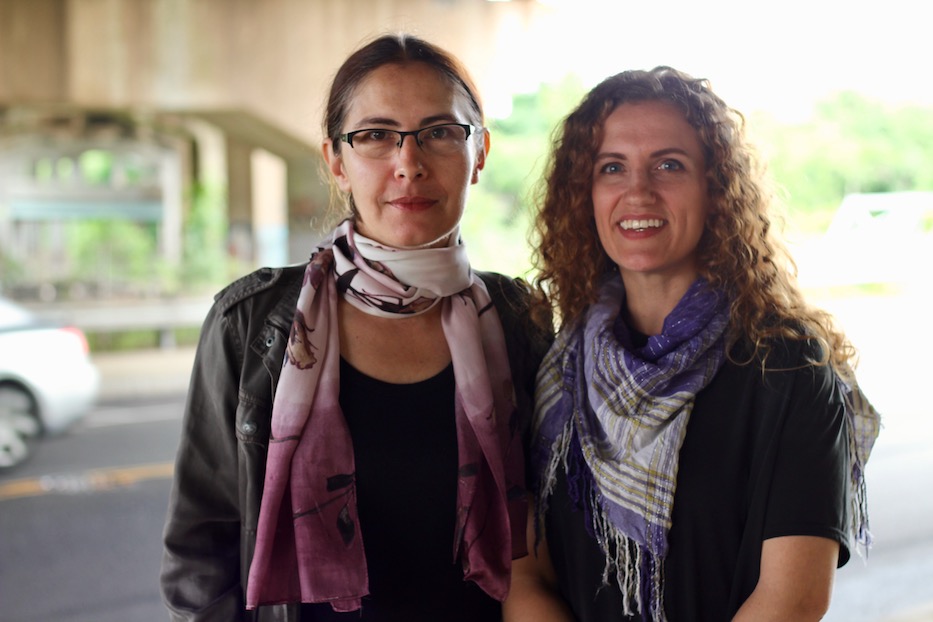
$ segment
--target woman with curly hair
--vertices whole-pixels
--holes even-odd
[[[879,417],[855,385],[851,364],[854,350],[826,313],[809,307],[795,283],[793,264],[771,230],[769,195],[761,169],[744,136],[744,119],[713,93],[707,83],[665,66],[649,71],[627,71],[606,79],[568,116],[556,138],[537,224],[539,285],[549,293],[560,322],[559,335],[539,370],[531,452],[536,508],[528,533],[534,554],[516,564],[505,620],[818,620],[829,606],[835,569],[846,563],[855,544],[868,545],[863,469],[879,427]]]

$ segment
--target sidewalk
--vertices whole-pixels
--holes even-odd
[[[122,352],[110,352],[93,354],[92,359],[100,371],[101,379],[99,402],[115,401],[126,399],[157,397],[167,395],[183,395],[187,389],[195,352],[195,347],[191,346],[166,349],[151,349]]]

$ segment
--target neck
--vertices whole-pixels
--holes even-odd
[[[696,275],[685,278],[670,279],[641,274],[629,275],[623,274],[622,277],[626,292],[626,304],[622,311],[629,326],[648,336],[652,336],[661,334],[665,320],[680,301],[695,279]]]

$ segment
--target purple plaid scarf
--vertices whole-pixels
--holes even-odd
[[[575,480],[568,481],[572,494],[582,501],[606,557],[604,581],[614,569],[627,615],[640,610],[654,620],[663,620],[663,561],[667,552],[667,535],[670,528],[679,454],[696,394],[712,380],[724,360],[724,335],[728,322],[728,302],[725,296],[709,287],[704,280],[696,280],[665,321],[661,335],[650,337],[644,347],[635,348],[624,322],[617,322],[625,297],[623,281],[616,275],[602,284],[598,300],[588,310],[582,321],[561,332],[548,354],[538,374],[534,434],[533,460],[538,479],[539,516],[543,515],[561,463],[567,471],[568,461],[580,461]]]
[[[288,602],[329,602],[335,611],[357,611],[368,590],[367,565],[357,515],[354,458],[349,432],[339,405],[339,346],[337,326],[337,295],[369,313],[402,318],[442,304],[442,326],[452,355],[456,389],[455,407],[459,462],[456,528],[452,544],[452,559],[460,558],[466,580],[473,580],[492,597],[503,601],[508,592],[511,560],[525,553],[524,531],[526,510],[522,449],[514,419],[516,411],[503,330],[483,281],[472,274],[457,234],[448,248],[407,250],[387,248],[356,234],[347,220],[334,231],[331,243],[317,250],[306,270],[273,407],[272,428],[255,550],[247,587],[247,607]]]

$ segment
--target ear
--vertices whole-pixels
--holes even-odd
[[[483,128],[483,144],[482,148],[477,150],[476,159],[471,180],[471,184],[476,184],[479,179],[479,173],[484,167],[491,143],[489,130],[487,128]]]
[[[341,191],[348,193],[351,191],[351,185],[341,156],[335,153],[332,139],[328,138],[323,141],[322,150],[324,159],[336,182]]]

